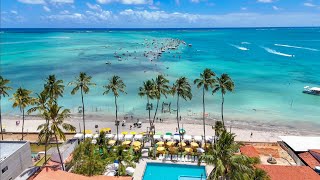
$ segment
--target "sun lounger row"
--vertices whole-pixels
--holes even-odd
[[[184,155],[179,155],[163,154],[165,155],[161,154],[160,154],[158,158],[158,160],[163,161],[170,161],[185,162],[198,162],[198,156]]]

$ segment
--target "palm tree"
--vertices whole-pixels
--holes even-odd
[[[135,167],[134,158],[134,154],[132,146],[129,150],[126,150],[124,146],[120,145],[121,146],[115,146],[114,148],[107,159],[110,162],[114,162],[116,159],[119,163],[119,164],[117,176],[125,176],[126,174],[126,167]]]
[[[28,115],[32,113],[37,111],[41,114],[45,111],[48,105],[49,96],[44,91],[39,94],[37,94],[37,97],[34,102],[36,106],[33,107],[28,110],[27,113]],[[47,161],[47,146],[52,134],[49,128],[49,119],[45,119],[46,121],[47,122],[42,125],[41,125],[36,129],[39,130],[40,130],[38,137],[39,141],[39,143],[45,143],[45,161],[44,165]]]
[[[209,90],[209,88],[212,88],[214,83],[215,83],[215,79],[213,78],[215,75],[215,74],[212,70],[207,68],[207,69],[204,70],[203,73],[200,74],[200,78],[194,80],[194,84],[196,84],[198,89],[202,87],[202,95],[203,113],[203,126],[204,138],[206,137],[205,128],[205,92]]]
[[[167,94],[170,92],[170,88],[168,84],[170,82],[162,75],[158,75],[155,80],[153,80],[154,85],[155,83],[155,96],[157,100],[157,103],[155,113],[154,115],[152,124],[154,124],[158,109],[160,98],[161,100],[161,95],[164,95],[166,99],[167,98]],[[154,128],[154,134],[155,132],[155,126]]]
[[[43,92],[48,95],[51,102],[56,102],[58,97],[63,97],[63,93],[64,89],[63,80],[56,80],[56,79],[55,75],[49,75],[47,79],[46,80],[46,85],[45,83]]]
[[[190,101],[192,99],[191,86],[188,81],[186,77],[180,77],[180,78],[176,80],[175,85],[174,83],[172,89],[172,93],[173,95],[177,94],[177,115],[176,117],[178,126],[178,130],[180,138],[180,142],[182,141],[181,132],[180,133],[179,115],[179,109],[180,111],[179,102],[179,98],[182,97],[186,102],[189,98]],[[182,143],[180,143],[181,145],[181,150],[182,148]]]
[[[114,96],[115,105],[116,109],[115,116],[116,114],[116,120],[115,124],[117,129],[117,144],[118,142],[119,127],[118,114],[118,109],[117,98],[118,98],[120,93],[126,93],[125,90],[126,86],[119,76],[114,75],[110,80],[109,78],[109,84],[102,86],[106,89],[103,95],[108,94],[111,90]]]
[[[209,149],[207,153],[200,156],[198,163],[199,166],[203,160],[207,164],[211,165],[215,165],[215,167],[209,175],[208,180],[224,179],[254,179],[255,175],[255,169],[254,165],[259,163],[259,159],[255,158],[250,158],[243,155],[239,155],[235,154],[239,149],[241,144],[234,142],[235,135],[224,130],[220,136],[217,142],[213,145],[213,149]]]
[[[49,123],[40,125],[40,129],[42,125],[42,127],[49,126],[48,130],[50,133],[50,135],[54,136],[54,137],[56,141],[56,145],[60,160],[61,166],[62,166],[62,170],[65,170],[64,167],[59,147],[58,137],[63,140],[66,141],[65,133],[62,131],[75,131],[75,127],[70,124],[63,122],[66,118],[70,117],[70,110],[68,109],[64,109],[56,103],[52,103],[54,104],[48,104],[48,106],[44,112],[43,111],[42,115],[44,119],[49,119]]]
[[[217,77],[217,83],[214,87],[212,94],[213,92],[213,94],[219,90],[221,91],[222,100],[221,107],[221,114],[223,126],[224,126],[223,110],[224,100],[224,96],[228,90],[229,91],[232,92],[234,89],[235,88],[234,83],[230,77],[229,75],[224,73],[224,74],[221,75],[221,77]]]
[[[22,121],[23,119],[22,126],[22,139],[21,137],[22,141],[24,137],[24,128],[25,112],[25,108],[30,105],[34,104],[35,99],[31,97],[32,91],[26,90],[28,89],[24,89],[20,87],[19,87],[13,95],[13,98],[10,99],[14,102],[12,107],[14,108],[19,107],[20,111],[21,113],[22,111]]]
[[[84,113],[85,109],[84,106],[84,102],[83,91],[86,95],[89,91],[89,86],[95,86],[96,84],[91,82],[92,77],[87,75],[86,73],[82,72],[80,72],[79,77],[76,78],[74,82],[70,82],[68,85],[73,85],[75,86],[71,93],[73,95],[80,89],[81,94],[82,106],[82,115],[83,123],[84,137],[85,135],[85,117]]]
[[[151,120],[151,109],[150,98],[151,100],[154,99],[156,96],[156,88],[154,82],[152,80],[148,80],[145,82],[143,82],[143,86],[139,88],[138,96],[139,95],[141,97],[146,96],[147,98],[147,109],[149,113],[150,133],[153,129],[153,124]]]
[[[2,118],[1,113],[2,115],[1,108],[1,100],[2,96],[4,97],[9,96],[8,92],[6,91],[12,90],[12,88],[6,85],[11,82],[9,81],[11,80],[5,79],[1,76],[0,77],[0,126],[1,136],[1,140],[3,140],[2,123]]]

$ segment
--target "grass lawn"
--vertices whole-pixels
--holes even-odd
[[[38,152],[46,150],[45,149],[45,145],[41,144],[42,145],[34,144],[30,144],[31,148],[31,152],[37,153]],[[54,144],[50,144],[47,146],[47,150],[51,148],[52,147],[56,147],[56,145]]]

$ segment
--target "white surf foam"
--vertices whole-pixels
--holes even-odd
[[[70,39],[70,37],[66,36],[55,36],[53,37],[48,37],[46,38],[55,39]]]
[[[241,44],[250,44],[252,43],[246,42],[241,42]]]
[[[249,49],[245,47],[238,46],[233,44],[229,44],[232,46],[240,50],[244,51],[248,51]]]
[[[272,49],[265,47],[261,47],[264,49],[268,52],[272,54],[274,54],[287,57],[294,57],[294,55],[282,53]]]
[[[273,44],[276,46],[286,47],[290,48],[303,49],[313,51],[318,51],[320,50],[312,48],[304,47],[295,46],[283,44]]]

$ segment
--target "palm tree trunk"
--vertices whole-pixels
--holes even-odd
[[[151,107],[149,107],[150,103],[149,105],[149,98],[147,98],[147,100],[148,106],[147,104],[148,110],[149,119],[150,127],[150,132],[152,127],[151,114]]]
[[[47,160],[47,152],[48,140],[50,139],[51,135],[48,137],[48,135],[44,135],[46,136],[45,141],[45,163],[43,164],[46,164]],[[49,127],[49,120],[46,120],[47,125],[46,123],[48,129]]]
[[[203,86],[203,125],[204,137],[204,141],[206,136],[205,125],[205,90]]]
[[[23,116],[22,129],[22,138],[21,138],[23,141],[24,137],[24,119],[25,121],[24,114],[24,107],[22,111],[23,111]]]
[[[81,87],[81,91],[82,105],[82,112],[83,120],[83,124],[84,130],[83,128],[84,132],[84,138],[85,136],[85,129],[86,131],[85,124],[84,111],[84,101],[83,94],[82,85]]]
[[[180,128],[179,117],[179,95],[178,93],[177,100],[177,117],[175,118],[177,118],[178,132],[180,139],[181,151],[182,149],[182,140],[180,132]]]
[[[56,141],[56,145],[60,160],[63,172],[64,171],[65,171],[63,162],[60,151],[57,137],[56,132],[54,132]]]
[[[161,99],[157,99],[157,104],[154,116],[152,124],[154,124],[157,113],[159,104],[159,100]],[[155,134],[155,127],[153,127],[154,129],[153,128]]]
[[[224,130],[225,128],[224,121],[223,112],[224,98],[224,96],[222,92],[222,97],[221,110],[221,115],[223,126]]]
[[[115,100],[116,114],[116,124],[115,122],[116,126],[116,130],[117,136],[116,134],[117,139],[116,140],[116,144],[118,144],[118,137],[119,131],[118,133],[119,129],[118,114],[117,116],[118,111],[117,98],[117,96],[115,96]]]
[[[1,136],[1,140],[5,139],[3,137],[2,124],[2,117],[1,113],[2,115],[1,108],[1,94],[0,97],[0,126]]]

